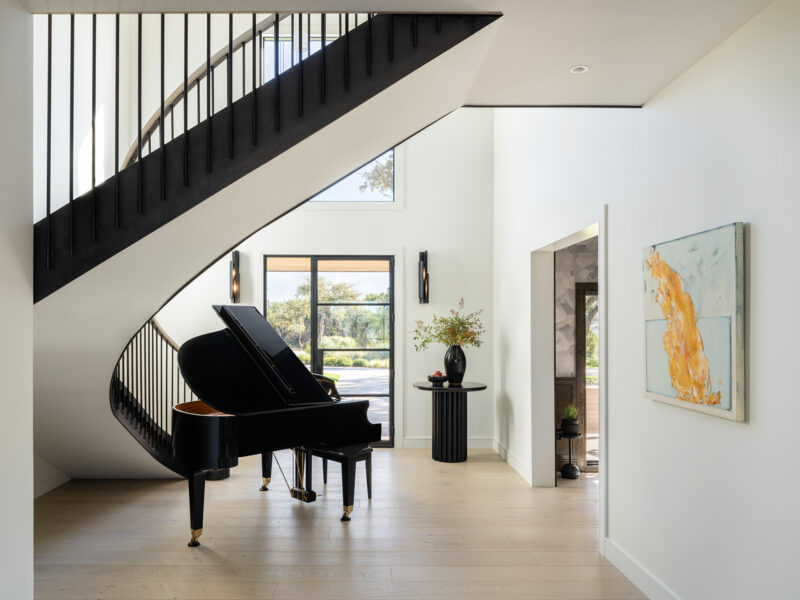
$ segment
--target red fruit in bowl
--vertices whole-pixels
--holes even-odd
[[[443,376],[442,375],[441,371],[438,370],[433,373],[433,376],[439,377]]]

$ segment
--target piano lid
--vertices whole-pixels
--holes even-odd
[[[228,328],[224,330],[199,336],[186,342],[179,351],[178,359],[181,371],[193,392],[202,400],[217,410],[233,414],[245,414],[312,404],[328,404],[333,401],[323,388],[255,307],[240,305],[225,305],[213,307]]]

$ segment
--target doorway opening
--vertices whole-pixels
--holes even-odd
[[[560,427],[566,406],[577,406],[580,436],[572,441],[572,462],[583,472],[598,472],[599,452],[599,361],[598,238],[596,236],[557,250],[554,254],[554,284],[555,412],[556,428]],[[557,473],[570,459],[568,439],[555,439],[555,465]]]
[[[371,421],[382,424],[381,441],[372,446],[394,447],[394,256],[264,255],[264,313],[267,319],[309,369],[335,379],[338,391],[344,400],[369,400],[368,414]]]

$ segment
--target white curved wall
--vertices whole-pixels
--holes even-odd
[[[376,206],[308,203],[239,244],[242,302],[263,308],[263,254],[383,254],[395,256],[395,333],[396,359],[395,410],[396,447],[430,447],[431,429],[430,394],[413,389],[412,384],[442,366],[444,347],[436,345],[421,353],[415,352],[410,335],[418,318],[429,322],[433,314],[444,315],[464,296],[467,311],[483,309],[483,320],[488,332],[492,331],[492,268],[492,169],[493,109],[459,109],[397,147],[395,160],[396,204]],[[228,256],[224,257],[179,293],[157,316],[161,325],[179,344],[198,334],[223,327],[210,305],[228,302]],[[482,347],[467,349],[467,379],[489,383],[487,391],[470,394],[468,429],[471,447],[493,447],[492,336],[486,335]],[[418,301],[417,269],[418,251],[428,250],[431,282],[430,304],[420,305]]]
[[[463,104],[494,33],[491,26],[468,39],[293,148],[43,300],[34,307],[34,391],[35,453],[71,477],[140,477],[169,475],[129,436],[111,414],[108,404],[108,386],[117,358],[133,333],[182,285],[238,241],[345,174]]]

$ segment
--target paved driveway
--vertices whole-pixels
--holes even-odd
[[[367,417],[374,423],[382,423],[382,440],[389,440],[389,369],[385,368],[353,367],[325,367],[324,374],[329,375],[335,374],[340,376],[336,384],[338,391],[342,394],[387,394],[387,398],[369,398],[370,406]]]

